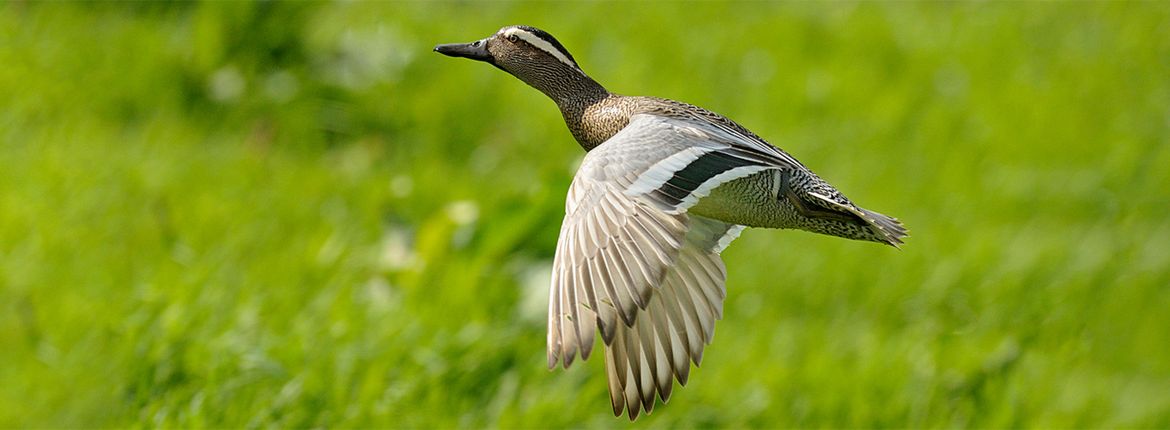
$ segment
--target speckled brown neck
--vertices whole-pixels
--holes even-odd
[[[567,125],[574,137],[583,148],[588,151],[599,145],[614,135],[628,124],[633,111],[632,98],[608,93],[603,97],[577,103],[558,104]]]
[[[542,61],[513,64],[506,70],[529,85],[542,92],[556,103],[571,133],[581,146],[588,151],[599,145],[627,125],[633,108],[632,101],[638,98],[621,96],[611,93],[577,67],[557,62]]]

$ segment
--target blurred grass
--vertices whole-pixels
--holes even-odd
[[[702,367],[668,404],[635,424],[646,427],[1170,427],[1170,221],[1170,7],[1160,2],[802,3],[45,3],[16,1],[0,5],[0,360],[0,427],[544,427],[625,425],[610,416],[601,359],[553,373],[544,370],[544,290],[568,183],[580,153],[548,99],[489,66],[432,55],[434,43],[475,40],[511,23],[537,25],[557,35],[590,74],[615,92],[679,98],[724,113],[788,150],[863,205],[904,219],[914,235],[903,251],[790,231],[752,230],[725,253],[730,272],[727,312]]]

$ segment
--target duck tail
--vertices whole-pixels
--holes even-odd
[[[908,231],[900,221],[895,218],[879,213],[862,208],[857,208],[859,213],[857,215],[868,224],[871,229],[876,234],[888,244],[896,248],[900,248],[900,245],[904,243],[902,239],[908,236]]]
[[[859,207],[842,198],[842,202],[814,192],[808,194],[820,201],[825,207],[834,209],[844,215],[854,218],[853,222],[860,222],[870,230],[861,237],[851,237],[853,238],[888,244],[898,249],[904,243],[902,239],[908,236],[908,230],[895,218]]]

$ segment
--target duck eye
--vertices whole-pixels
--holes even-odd
[[[517,35],[514,34],[506,36],[507,40],[511,42],[517,42],[519,38],[518,37]]]

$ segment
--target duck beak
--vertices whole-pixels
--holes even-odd
[[[470,43],[441,44],[434,47],[434,51],[452,57],[462,57],[480,61],[493,62],[493,58],[491,54],[487,49],[487,39],[484,39]]]

